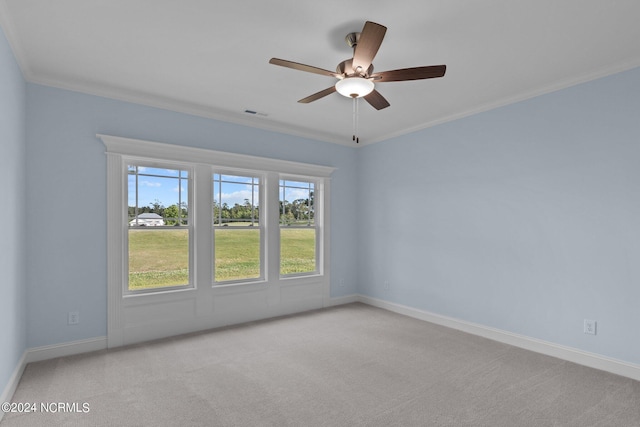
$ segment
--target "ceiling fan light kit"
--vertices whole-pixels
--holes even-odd
[[[375,83],[428,79],[442,77],[446,71],[446,65],[416,67],[373,73],[373,66],[372,62],[384,38],[387,28],[371,21],[367,21],[361,33],[349,33],[345,38],[348,45],[353,48],[353,57],[338,64],[335,72],[295,62],[274,58],[268,61],[272,64],[307,72],[338,78],[339,80],[335,85],[299,100],[300,103],[309,103],[336,92],[346,97],[354,99],[354,130],[353,141],[360,142],[356,135],[357,129],[357,99],[362,97],[378,111],[391,105],[375,88]]]
[[[369,79],[357,76],[350,76],[338,81],[335,85],[336,90],[343,96],[351,98],[358,98],[366,96],[374,90],[374,83]]]

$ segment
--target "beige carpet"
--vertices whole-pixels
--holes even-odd
[[[140,345],[29,364],[14,396],[14,402],[76,403],[80,412],[5,414],[1,426],[358,426],[640,426],[640,382],[573,364],[361,304],[349,305]],[[82,403],[88,403],[88,413],[82,413]]]

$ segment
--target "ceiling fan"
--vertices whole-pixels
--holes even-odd
[[[268,63],[298,70],[337,78],[339,80],[335,85],[299,100],[300,103],[309,103],[336,92],[354,99],[354,140],[356,140],[357,118],[357,99],[362,97],[375,109],[380,110],[390,106],[389,102],[374,88],[376,83],[427,79],[442,77],[446,71],[446,65],[427,66],[407,68],[374,73],[372,62],[381,45],[387,29],[385,26],[367,20],[361,33],[349,33],[345,38],[348,45],[353,48],[353,57],[338,64],[335,72],[312,66],[273,57]]]

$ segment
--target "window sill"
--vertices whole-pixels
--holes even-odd
[[[232,282],[216,284],[210,286],[215,294],[230,294],[240,292],[247,292],[263,290],[267,288],[268,281],[262,280],[256,281]]]
[[[324,274],[318,273],[313,274],[297,275],[286,276],[279,277],[279,283],[283,286],[294,286],[299,284],[303,284],[307,283],[312,282],[312,283],[322,281],[324,278]]]
[[[187,288],[162,290],[137,293],[124,294],[122,297],[124,304],[128,306],[141,305],[154,302],[171,301],[175,300],[181,296],[188,297],[192,293],[197,290],[195,287],[189,287]]]

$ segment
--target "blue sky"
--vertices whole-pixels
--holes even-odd
[[[163,206],[167,207],[180,202],[188,203],[187,180],[178,178],[188,178],[187,171],[172,170],[159,168],[143,167],[138,166],[138,206],[150,206],[157,199]],[[136,176],[132,174],[128,174],[128,206],[135,206],[135,186]]]
[[[215,201],[221,204],[227,203],[231,207],[237,203],[243,205],[246,199],[253,203],[255,206],[259,206],[259,194],[258,187],[259,179],[245,176],[238,176],[214,174],[214,184],[213,189]]]

